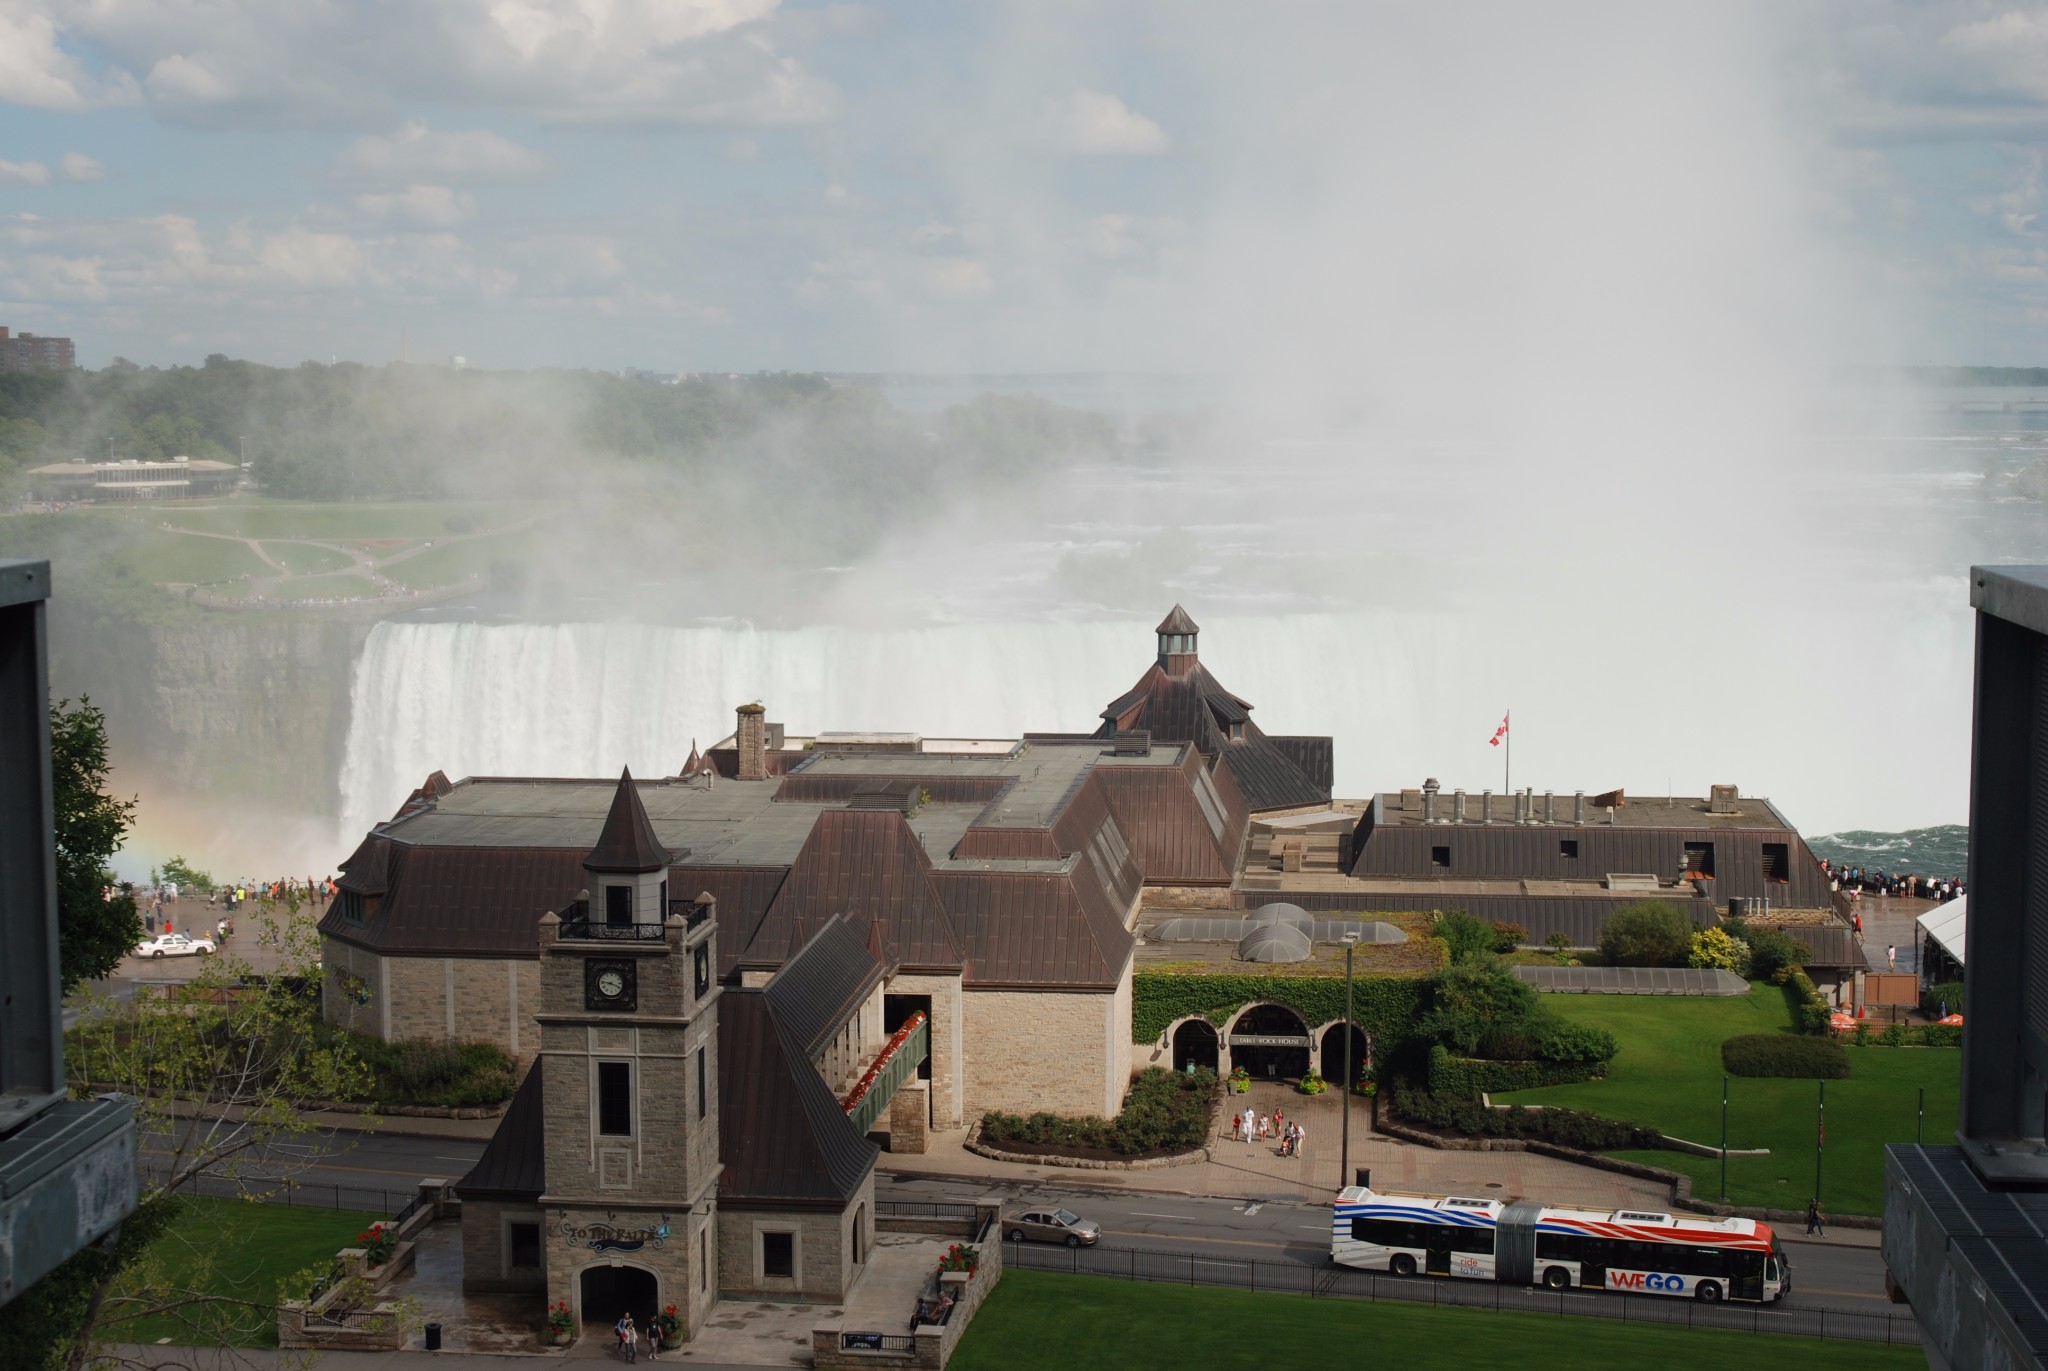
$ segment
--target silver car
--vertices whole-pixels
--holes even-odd
[[[1036,1240],[1063,1243],[1071,1248],[1098,1243],[1102,1232],[1098,1224],[1084,1220],[1070,1211],[1059,1209],[1050,1211],[1034,1210],[1011,1216],[1005,1223],[1005,1233],[1010,1241]]]

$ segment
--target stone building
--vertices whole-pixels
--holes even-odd
[[[533,1291],[568,1304],[580,1320],[608,1325],[629,1310],[643,1323],[671,1305],[687,1338],[722,1296],[840,1301],[864,1270],[872,1230],[874,1146],[862,1130],[915,1069],[926,1038],[914,1032],[892,1042],[881,1033],[882,966],[870,928],[858,921],[831,918],[760,987],[725,987],[713,973],[720,927],[713,898],[669,899],[670,850],[661,843],[630,779],[622,777],[596,844],[583,860],[591,898],[537,920],[537,1055],[481,1160],[461,1182],[465,1287],[474,1290]],[[880,1058],[888,1071],[847,1107],[837,1094]]]

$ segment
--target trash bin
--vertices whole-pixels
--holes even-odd
[[[428,1322],[424,1328],[424,1349],[431,1352],[441,1350],[442,1344],[442,1324],[438,1322]]]
[[[1355,1171],[1355,1183],[1358,1187],[1370,1189],[1371,1183],[1371,1172],[1369,1167],[1357,1167]]]

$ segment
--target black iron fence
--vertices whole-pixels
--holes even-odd
[[[873,1209],[877,1218],[926,1219],[956,1220],[971,1223],[978,1213],[975,1205],[968,1203],[877,1201]]]
[[[327,1183],[300,1179],[272,1179],[246,1175],[233,1178],[201,1176],[188,1183],[187,1192],[201,1195],[232,1198],[246,1196],[262,1202],[289,1206],[363,1211],[380,1215],[400,1215],[401,1222],[407,1207],[419,1200],[417,1189],[398,1190]]]
[[[916,1340],[913,1336],[875,1332],[845,1331],[840,1334],[840,1345],[842,1350],[862,1351],[903,1355],[915,1354]]]
[[[1070,1248],[1005,1241],[1005,1263],[1008,1268],[1062,1272],[1136,1281],[1206,1286],[1327,1297],[1520,1312],[1563,1318],[1588,1318],[1850,1341],[1919,1346],[1923,1337],[1912,1315],[1764,1305],[1713,1303],[1661,1296],[1528,1288],[1491,1282],[1396,1276],[1329,1264],[1280,1259],[1258,1260],[1156,1250],[1120,1248]]]

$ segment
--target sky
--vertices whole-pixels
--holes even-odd
[[[0,325],[76,338],[81,362],[195,363],[215,351],[266,362],[466,358],[472,365],[955,372],[1408,373],[1418,386],[1466,384],[1475,370],[1554,358],[1557,320],[1572,320],[1567,356],[1593,370],[1671,353],[1675,365],[2048,364],[2048,218],[2042,214],[2048,123],[2048,7],[1968,3],[1381,5],[1366,3],[778,3],[774,0],[0,0]]]

